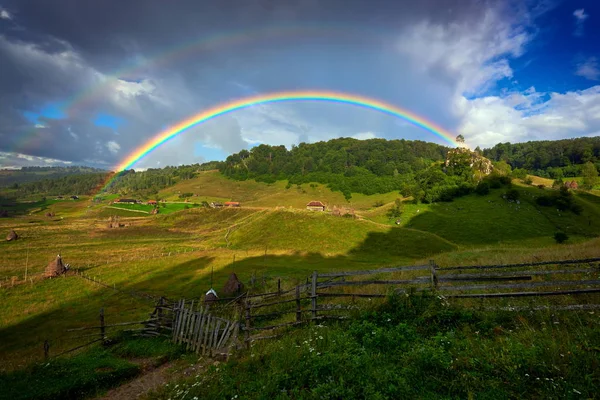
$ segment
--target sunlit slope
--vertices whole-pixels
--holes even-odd
[[[434,233],[448,240],[460,245],[511,244],[530,244],[542,245],[554,243],[553,236],[556,231],[564,231],[575,241],[589,239],[600,235],[600,207],[592,200],[593,196],[584,194],[575,196],[575,201],[584,208],[579,216],[570,211],[559,211],[554,207],[543,207],[535,204],[535,198],[543,194],[551,194],[551,190],[541,190],[537,188],[517,188],[521,194],[519,204],[502,199],[503,190],[494,190],[485,196],[471,195],[456,199],[450,203],[439,203],[431,205],[407,205],[403,217],[405,226]]]
[[[374,257],[401,256],[409,258],[416,258],[442,252],[454,250],[456,246],[441,238],[429,233],[403,228],[393,228],[349,218],[337,217],[320,213],[280,211],[266,213],[260,217],[232,231],[228,238],[231,248],[248,249],[257,249],[264,248],[317,253],[332,255],[348,255],[360,257]]]
[[[236,181],[226,178],[217,171],[200,172],[195,178],[179,182],[174,185],[159,192],[159,197],[172,201],[181,201],[178,197],[180,193],[192,193],[196,196],[190,197],[190,202],[213,201],[240,201],[242,206],[255,207],[281,207],[304,208],[309,201],[319,200],[331,207],[335,206],[344,207],[353,207],[357,209],[370,209],[375,202],[382,201],[386,203],[392,201],[400,195],[394,192],[369,196],[361,194],[354,194],[348,202],[340,192],[334,192],[321,184],[313,184],[293,185],[287,187],[287,181],[279,181],[272,184],[268,184],[252,180],[242,181]]]

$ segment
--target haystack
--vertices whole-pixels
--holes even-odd
[[[47,266],[45,270],[44,277],[56,277],[61,275],[65,273],[67,269],[63,263],[62,259],[60,255],[57,255],[56,259],[50,262]]]
[[[19,236],[17,234],[14,230],[11,230],[7,236],[6,239],[8,241],[12,241],[17,240]]]
[[[243,292],[244,287],[243,283],[240,281],[235,273],[231,273],[223,289],[223,293],[230,296],[232,295],[236,295],[241,294],[242,290]]]
[[[211,288],[206,294],[204,299],[204,303],[205,305],[209,305],[215,302],[218,298],[218,297],[215,291]]]

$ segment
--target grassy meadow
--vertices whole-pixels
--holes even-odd
[[[2,371],[18,370],[43,359],[42,343],[47,339],[51,344],[51,355],[85,342],[66,335],[66,329],[97,324],[99,309],[104,307],[107,324],[143,319],[152,308],[153,302],[100,286],[73,274],[53,279],[41,279],[45,266],[59,254],[71,267],[124,291],[132,290],[172,298],[199,298],[210,288],[211,270],[215,289],[219,292],[230,273],[234,271],[245,284],[254,276],[261,282],[255,290],[270,288],[280,278],[285,289],[305,280],[313,270],[322,271],[363,269],[420,263],[433,259],[440,265],[514,262],[593,257],[600,257],[600,197],[590,193],[577,192],[574,199],[583,209],[579,215],[536,205],[535,196],[553,191],[532,186],[515,186],[520,195],[519,204],[502,199],[505,189],[494,189],[484,196],[472,194],[447,203],[415,204],[405,199],[399,225],[386,215],[399,193],[368,196],[355,194],[350,201],[321,185],[308,184],[286,188],[285,181],[272,184],[232,181],[210,170],[162,191],[158,197],[169,201],[158,215],[149,215],[144,205],[110,205],[107,201],[93,202],[90,196],[76,200],[48,200],[17,204],[15,216],[0,219],[0,232],[6,234],[13,228],[21,237],[15,242],[0,241],[0,329],[0,354]],[[395,335],[407,335],[415,346],[425,345],[423,355],[413,349],[401,362],[433,363],[432,368],[448,367],[443,342],[448,339],[452,351],[459,352],[475,343],[473,333],[449,337],[450,329],[416,338],[419,328],[411,325],[407,331],[387,333],[379,325],[373,329],[386,337],[367,345],[378,349]],[[456,362],[469,363],[463,357],[480,357],[482,364],[473,367],[464,379],[468,388],[482,388],[475,375],[486,373],[502,354],[484,355],[497,341],[512,340],[494,334],[491,326],[502,322],[494,321],[485,326],[485,340]],[[356,217],[343,217],[305,210],[306,202],[319,199],[329,206],[352,207],[356,212]],[[359,353],[367,320],[359,320],[355,336],[331,336],[352,344]],[[229,201],[241,201],[242,208],[209,209],[192,206],[203,201]],[[107,219],[117,214],[126,227],[109,229]],[[520,344],[514,344],[509,353],[510,362],[519,363]],[[552,236],[558,231],[566,232],[570,239],[564,244],[556,244]],[[239,366],[246,372],[256,368],[256,360],[248,359]],[[179,202],[178,193],[195,193],[188,204]],[[575,340],[566,338],[559,351],[569,351]],[[506,390],[507,397],[521,394],[518,384]],[[452,396],[469,397],[469,390],[456,388]],[[343,362],[335,357],[323,363],[323,368]],[[358,357],[352,368],[358,368],[369,360]],[[307,329],[298,334],[301,341],[313,334]],[[529,341],[526,324],[521,324],[524,340]],[[327,345],[335,355],[340,349],[329,341]],[[392,383],[403,388],[416,382]],[[299,349],[290,359],[305,356]],[[380,360],[384,364],[394,361],[387,356]],[[582,319],[581,324],[597,324],[597,315],[594,323]],[[119,364],[118,368],[129,371],[130,366]],[[305,385],[314,379],[306,376]],[[268,348],[256,352],[265,355]],[[346,397],[341,386],[339,396]],[[392,385],[386,377],[383,383]]]

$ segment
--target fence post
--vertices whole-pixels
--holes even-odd
[[[438,281],[436,269],[436,265],[434,260],[430,260],[429,265],[430,263],[431,281],[431,286],[432,290],[437,290],[438,286]]]
[[[246,348],[249,349],[250,345],[250,334],[251,314],[251,301],[247,299],[246,302],[246,309],[245,322],[246,320],[245,329],[245,340]]]
[[[317,271],[313,271],[312,277],[311,290],[312,315],[313,320],[317,317],[317,297],[316,293],[317,285],[318,274]]]
[[[48,341],[47,338],[44,342],[44,359],[47,360],[48,360],[49,356],[49,350],[50,346]]]
[[[296,286],[295,290],[296,294],[296,320],[297,322],[301,321],[302,316],[300,298],[300,286]]]
[[[100,333],[101,339],[105,339],[106,338],[105,333],[105,325],[104,312],[104,308],[101,308],[100,311],[99,320],[100,318]]]
[[[277,290],[279,296],[281,293],[281,281],[279,277],[277,285]]]
[[[158,304],[157,316],[158,320],[157,321],[157,327],[156,329],[158,333],[160,333],[162,325],[163,319],[163,315],[164,297],[160,296]]]

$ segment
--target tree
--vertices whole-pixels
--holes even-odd
[[[559,232],[561,231],[554,233],[554,238],[557,243],[562,243],[568,240],[569,239],[568,235],[564,232]]]
[[[581,171],[583,178],[583,186],[587,189],[592,189],[598,182],[598,171],[595,166],[592,162],[588,161],[582,167]]]
[[[463,144],[465,143],[465,139],[463,135],[461,134],[460,134],[456,137],[455,141],[458,143]]]
[[[402,201],[399,197],[395,200],[395,204],[394,207],[389,210],[388,213],[388,217],[391,218],[398,218],[402,215],[403,211],[403,206]]]

